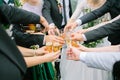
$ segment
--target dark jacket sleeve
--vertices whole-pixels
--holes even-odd
[[[54,23],[51,16],[51,5],[50,0],[44,0],[44,3],[42,11],[43,16],[45,17],[49,24],[52,23]]]
[[[80,19],[82,22],[82,24],[84,24],[91,21],[96,19],[102,16],[106,13],[109,12],[110,8],[112,7],[114,3],[111,2],[111,0],[107,0],[107,1],[104,5],[97,9],[89,13],[88,13],[80,18]]]
[[[43,46],[44,36],[45,35],[38,35],[25,33],[21,31],[20,32],[20,28],[19,25],[15,25],[12,31],[13,31],[13,36],[15,41],[17,45],[29,48],[30,46],[35,45],[39,45],[40,47]]]
[[[96,40],[103,38],[107,36],[114,35],[112,34],[120,35],[120,34],[116,34],[119,33],[120,33],[120,19],[117,20],[112,23],[107,24],[97,29],[90,31],[86,33],[85,32],[86,39],[87,37],[87,42],[93,41]]]
[[[35,23],[39,23],[40,21],[40,16],[37,15],[31,12],[26,11],[18,8],[14,7],[4,4],[2,5],[0,5],[0,14],[1,12],[0,16],[2,16],[2,19],[0,20],[8,20],[7,23],[9,22],[10,23],[17,24],[15,23],[20,24],[26,24]],[[3,22],[6,23],[6,21]]]

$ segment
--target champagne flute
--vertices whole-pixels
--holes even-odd
[[[66,32],[65,35],[65,41],[67,45],[67,47],[71,46],[71,41],[70,32]]]
[[[53,52],[53,47],[51,46],[53,46],[52,42],[46,42],[46,51],[49,51],[49,53]]]
[[[75,47],[79,47],[79,43],[80,42],[71,40],[71,36],[69,35],[75,30],[67,32],[65,38],[66,36],[66,41],[67,47],[71,46]]]
[[[54,42],[53,45],[53,52],[56,52],[60,50],[61,48],[61,47],[60,43],[56,42]]]

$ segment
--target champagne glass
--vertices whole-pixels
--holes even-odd
[[[53,49],[53,52],[55,52],[59,51],[62,47],[62,45],[58,42],[53,42],[53,47],[52,45]],[[63,35],[63,29],[59,29],[59,31],[56,31],[55,34],[56,36],[64,38]]]
[[[66,37],[65,41],[66,40],[67,47],[71,46],[75,47],[79,47],[79,42],[78,41],[74,41],[72,40],[70,34],[71,36],[71,33],[75,30],[67,32],[65,37]]]
[[[61,47],[60,43],[56,42],[54,42],[53,45],[53,52],[56,52],[60,50],[61,48]]]
[[[70,32],[66,32],[65,35],[65,41],[67,45],[67,47],[71,46],[71,41]]]
[[[52,42],[46,42],[46,51],[49,51],[49,53],[53,52],[53,47],[51,46],[53,46]]]

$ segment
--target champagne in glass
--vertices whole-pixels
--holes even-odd
[[[59,44],[61,43],[55,42],[53,44],[53,52],[56,52],[60,50],[62,46],[62,45]]]
[[[77,41],[73,41],[72,39],[71,44],[72,46],[77,48],[78,46],[79,48],[79,43]]]
[[[67,46],[67,47],[71,46],[71,41],[70,32],[66,32],[65,35],[65,39]]]
[[[46,42],[46,51],[49,51],[51,53],[53,48],[52,47],[52,42]]]

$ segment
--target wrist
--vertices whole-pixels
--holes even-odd
[[[37,56],[36,50],[33,49],[33,56]]]
[[[52,24],[49,24],[49,29],[55,29],[56,28],[54,23],[50,23]]]
[[[70,19],[69,18],[68,23],[71,23],[75,21],[75,19]]]

